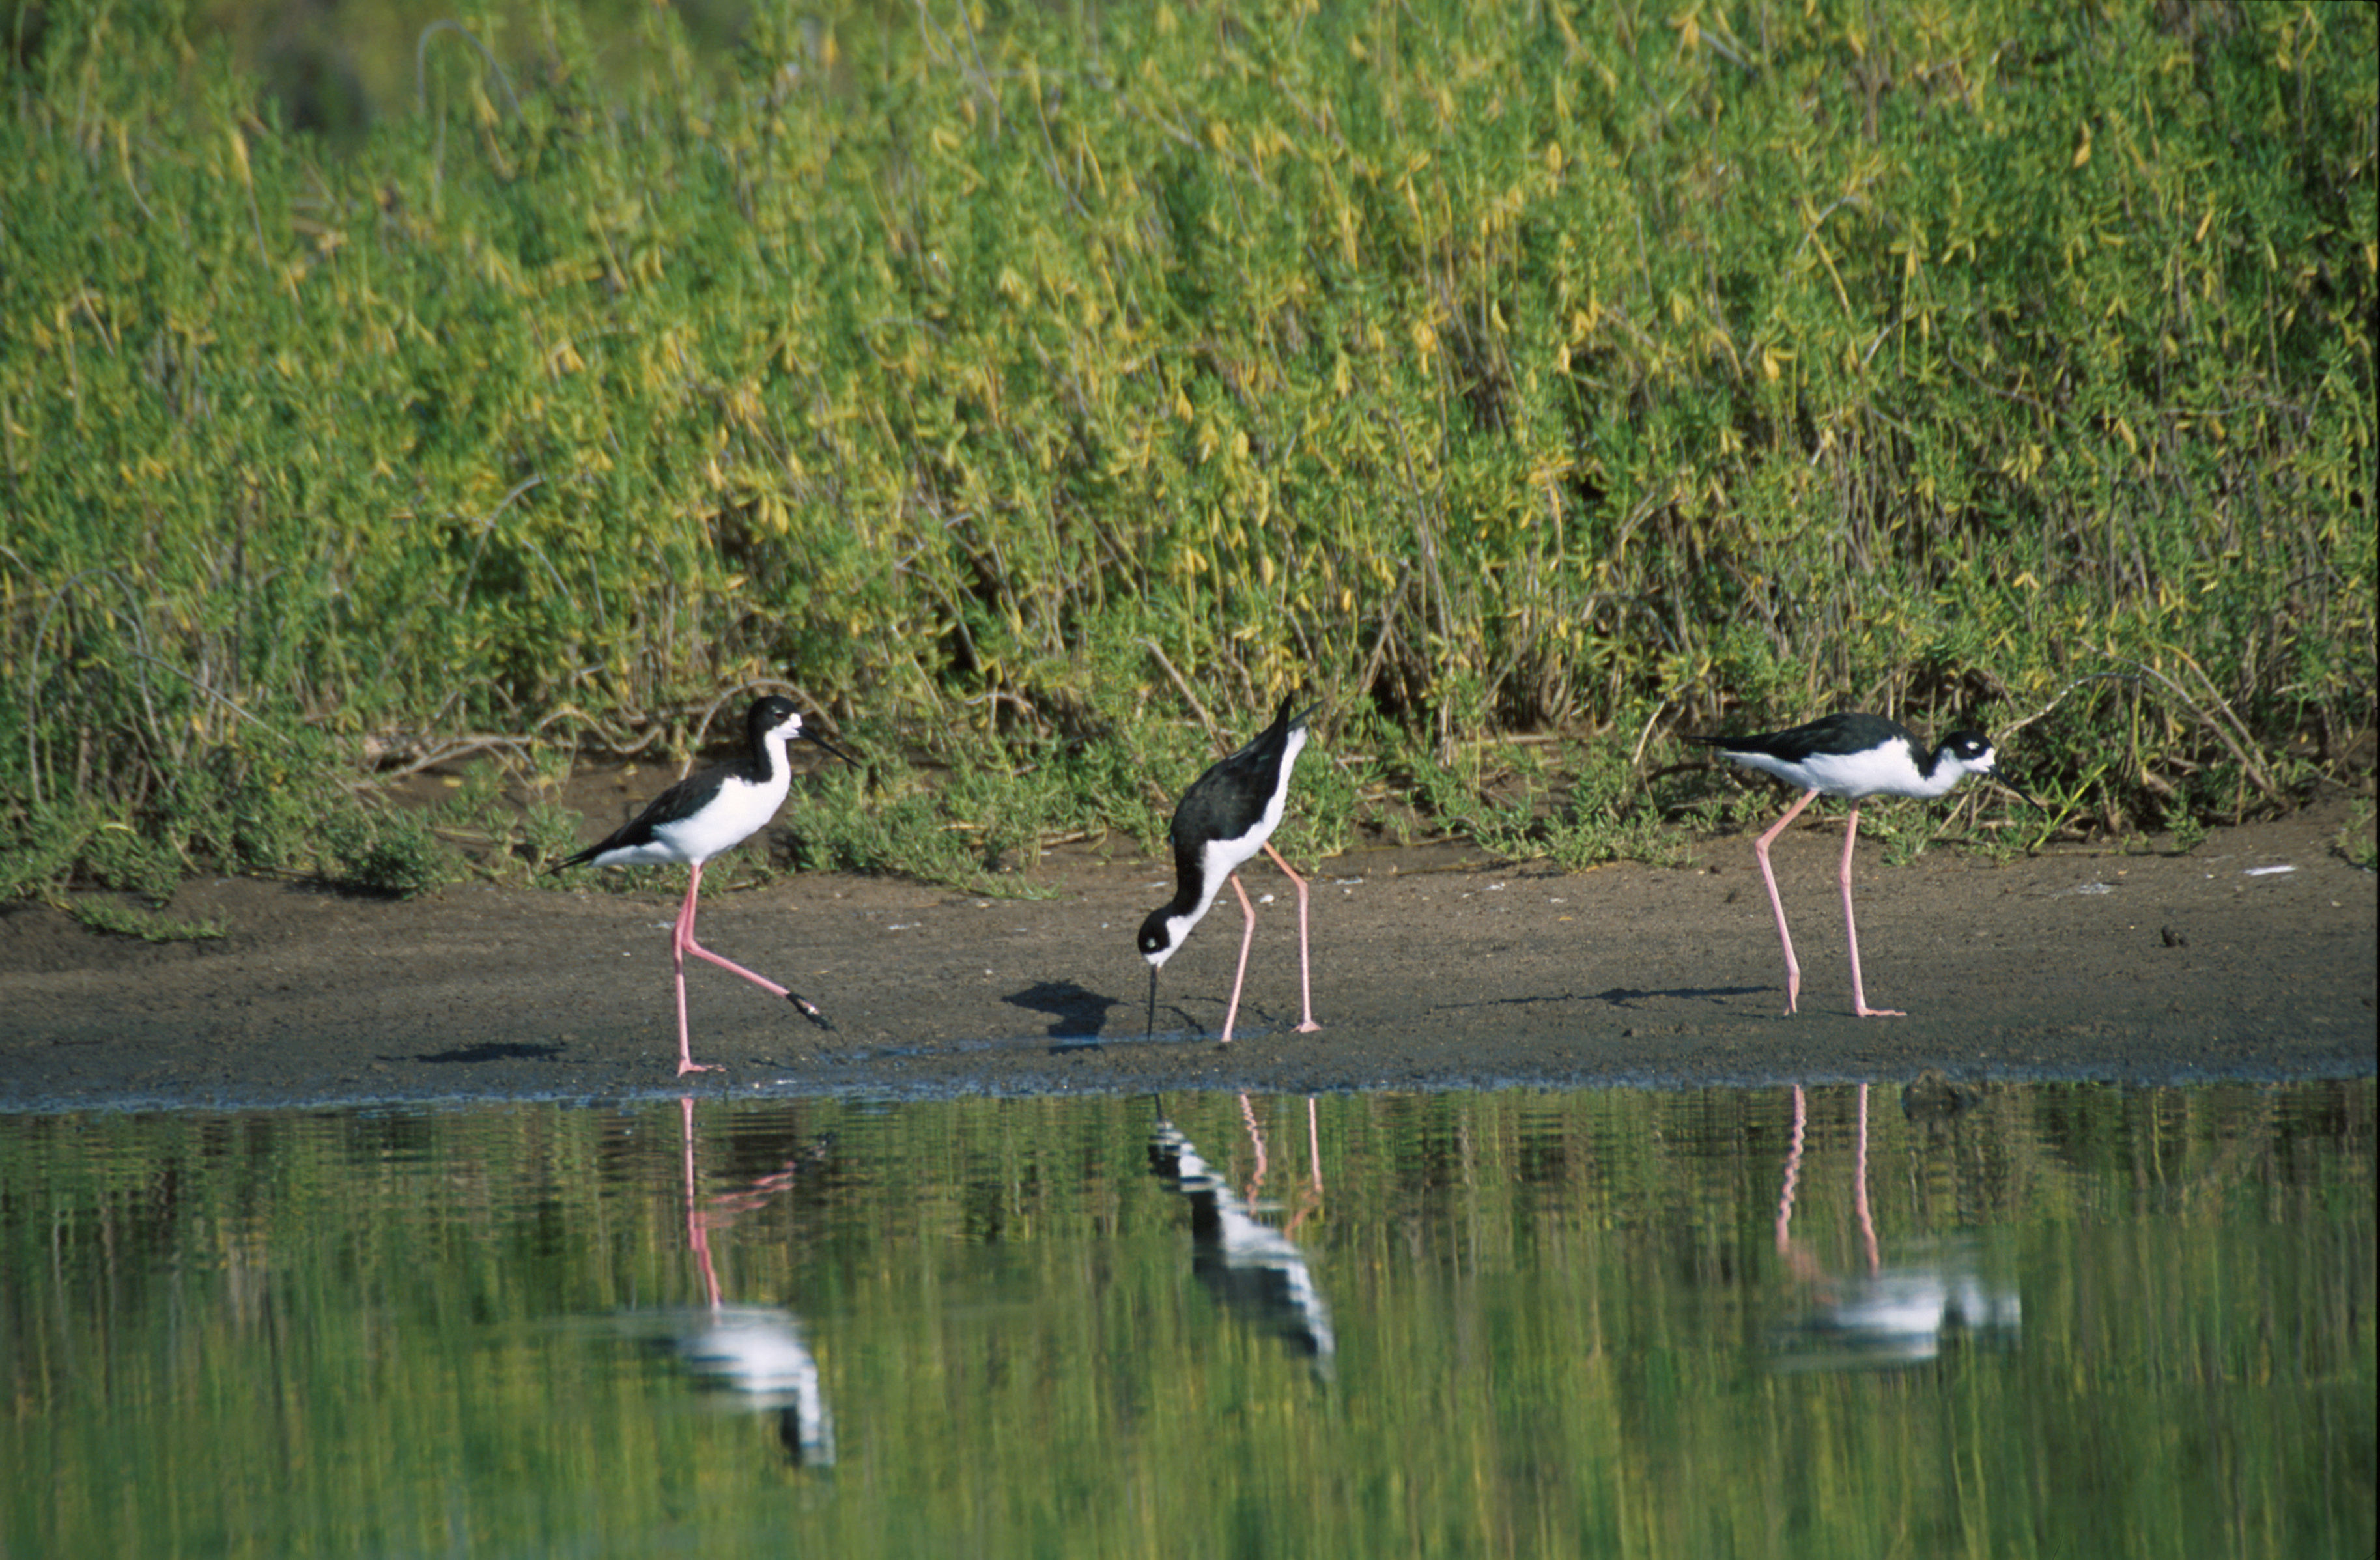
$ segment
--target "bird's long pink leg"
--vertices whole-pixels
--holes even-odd
[[[700,945],[693,941],[689,923],[686,944],[687,949],[711,963],[741,976],[780,998],[788,998],[793,995],[788,989],[770,981]]]
[[[1299,922],[1301,966],[1301,991],[1303,1018],[1295,1031],[1302,1033],[1318,1031],[1321,1026],[1314,1019],[1311,1009],[1310,964],[1308,950],[1308,889],[1306,880],[1295,871],[1268,841],[1263,848],[1295,886],[1299,901]]]
[[[1775,879],[1769,853],[1771,844],[1819,792],[1807,790],[1772,827],[1755,840],[1755,849],[1772,907],[1788,969],[1788,1014],[1797,1011],[1800,971],[1791,941],[1780,896]]]
[[[1852,909],[1852,853],[1859,807],[1854,801],[1849,819],[1840,876],[1842,895],[1851,969],[1853,985],[1855,1014],[1860,1017],[1907,1016],[1902,1011],[1871,1008],[1865,1004]]]
[[[693,937],[694,901],[690,896],[681,922],[682,948],[744,978],[775,996],[788,1001],[814,1022],[829,1030],[833,1027],[820,1008],[802,996],[700,945]],[[697,866],[693,871],[698,884],[700,869]],[[683,978],[681,972],[681,1006],[683,1010]],[[681,1017],[682,1035],[685,1027],[682,1010]]]
[[[1231,882],[1243,908],[1245,923],[1238,967],[1220,1044],[1228,1045],[1231,1040],[1254,931],[1253,908],[1235,871],[1231,876]]]
[[[691,1062],[684,959],[686,951],[690,947],[698,953],[704,952],[693,942],[692,927],[698,897],[701,863],[691,865],[687,893],[673,934],[673,953],[675,979],[676,1005],[681,1042],[681,1058],[677,1073],[682,1077],[690,1072],[714,1069]]]

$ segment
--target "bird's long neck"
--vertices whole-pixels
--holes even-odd
[[[1911,745],[1911,755],[1922,789],[1915,795],[1927,798],[1942,796],[1954,788],[1970,771],[1965,762],[1947,744],[1926,752],[1913,741]]]
[[[738,767],[740,777],[754,785],[765,787],[789,777],[790,768],[787,757],[789,738],[779,733],[757,733]]]
[[[1181,877],[1176,892],[1166,911],[1169,920],[1182,922],[1184,936],[1188,927],[1201,920],[1211,906],[1228,874],[1210,874],[1203,871],[1195,875]]]

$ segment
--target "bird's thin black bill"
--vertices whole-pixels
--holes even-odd
[[[813,743],[836,757],[856,767],[860,767],[859,761],[851,754],[829,740],[820,733],[806,729],[800,735],[802,738]]]

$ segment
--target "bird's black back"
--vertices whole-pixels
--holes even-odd
[[[1172,821],[1171,834],[1179,870],[1195,881],[1201,849],[1209,839],[1238,837],[1257,822],[1280,784],[1281,765],[1292,733],[1301,727],[1320,709],[1318,704],[1292,716],[1293,695],[1283,700],[1273,722],[1249,742],[1206,770],[1184,794]]]
[[[732,778],[760,785],[771,777],[776,759],[766,739],[767,734],[799,711],[790,700],[771,694],[756,701],[747,712],[746,743],[729,759],[674,783],[652,798],[635,817],[597,843],[554,864],[549,871],[584,864],[608,850],[649,843],[661,829],[698,812]]]
[[[1775,733],[1730,737],[1685,737],[1686,741],[1734,751],[1758,753],[1788,762],[1803,763],[1815,754],[1862,751],[1880,748],[1897,740],[1908,744],[1915,760],[1924,767],[1927,751],[1908,728],[1884,717],[1860,713],[1838,713]]]

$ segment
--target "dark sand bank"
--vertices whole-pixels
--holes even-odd
[[[0,911],[0,1110],[844,1091],[876,1094],[1237,1089],[1274,1091],[1905,1079],[1931,1066],[1956,1078],[2038,1076],[2142,1080],[2370,1074],[2374,1066],[2376,880],[2332,848],[2350,810],[2343,800],[2282,821],[2216,831],[2186,857],[2071,847],[2000,866],[1940,849],[1899,868],[1862,846],[1857,898],[1870,999],[1912,1018],[1853,1019],[1834,877],[1840,814],[1780,840],[1776,858],[1805,973],[1801,1014],[1783,1017],[1783,967],[1747,837],[1707,840],[1686,870],[1624,865],[1567,877],[1537,866],[1493,867],[1453,847],[1356,853],[1322,863],[1313,892],[1316,1034],[1296,1035],[1295,898],[1268,863],[1244,874],[1260,915],[1239,1041],[1215,1046],[1241,926],[1228,894],[1163,974],[1156,1042],[1143,1041],[1147,981],[1131,933],[1169,889],[1159,862],[1055,854],[1031,874],[1053,897],[1003,901],[895,881],[815,874],[705,900],[704,943],[806,993],[836,1021],[831,1035],[722,970],[689,971],[695,1055],[725,1068],[678,1080],[666,933],[675,897],[460,887],[409,903],[346,896],[310,884],[231,881],[188,884],[169,913],[225,920],[225,939],[160,946],[94,933],[48,906]]]

